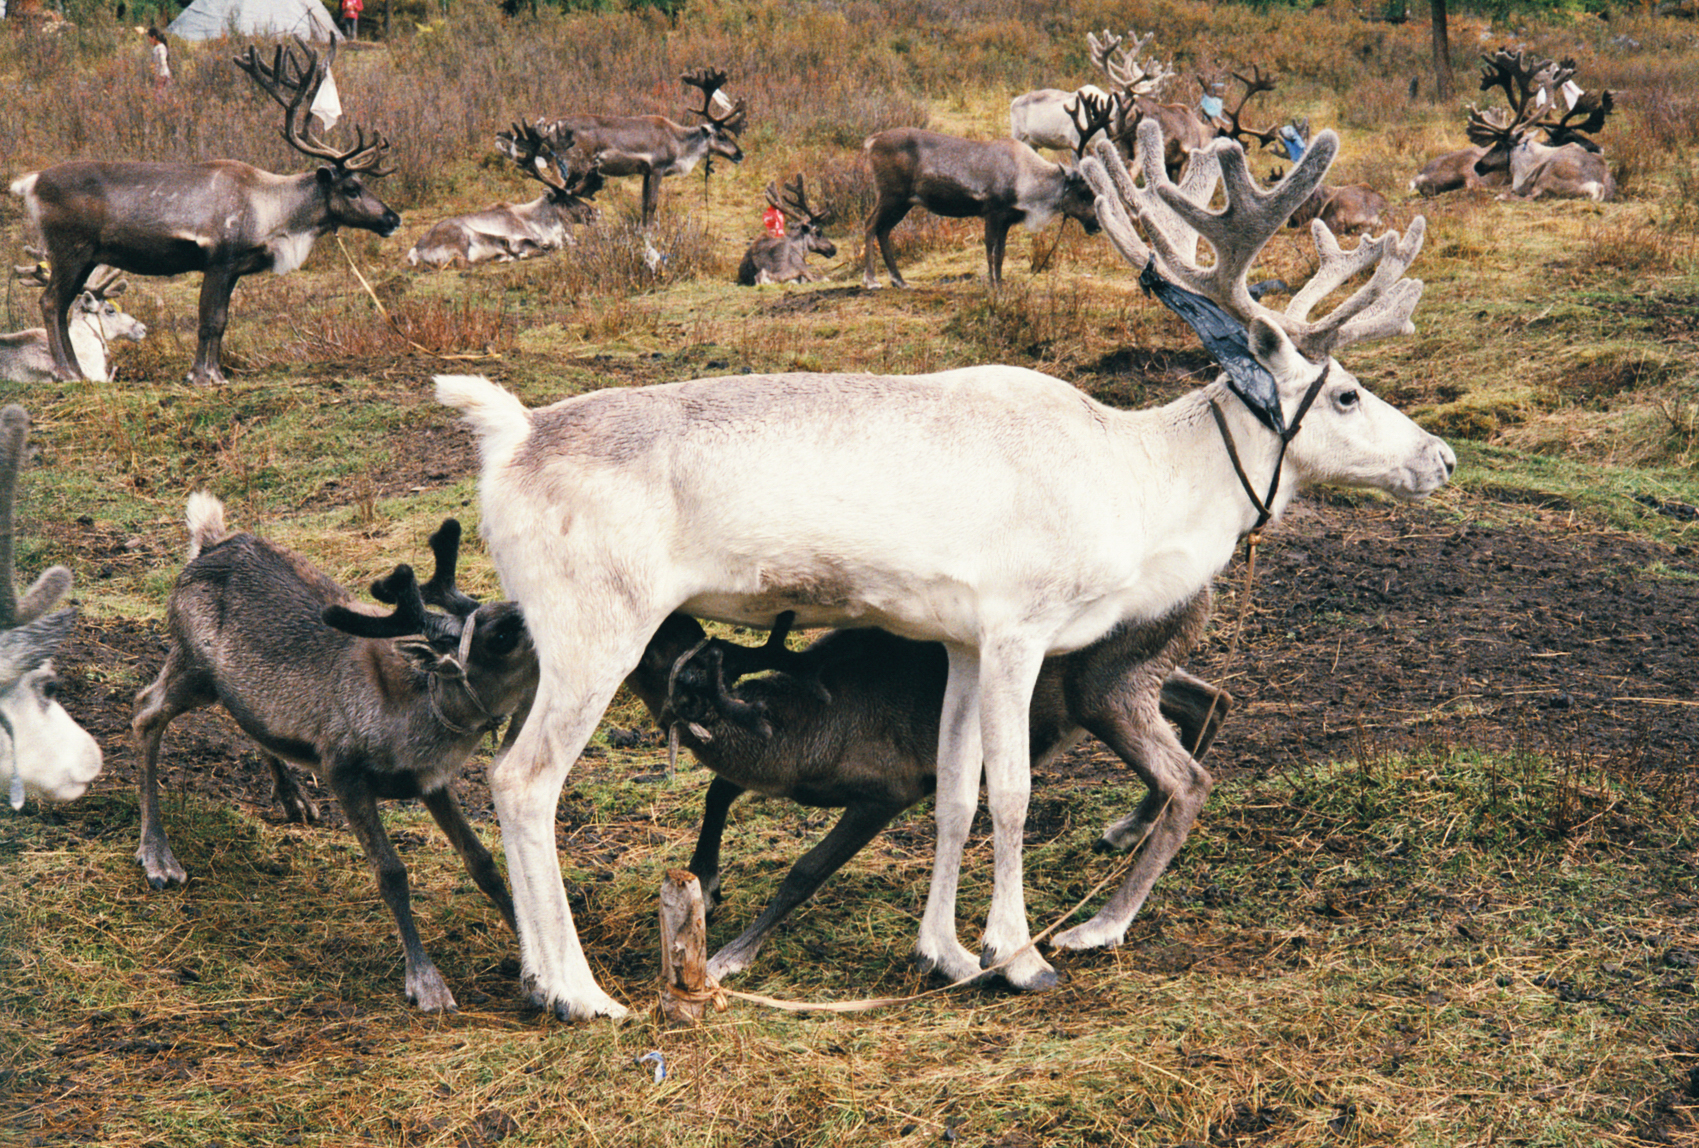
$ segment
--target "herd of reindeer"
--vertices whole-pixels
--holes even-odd
[[[1091,733],[1126,762],[1146,791],[1098,844],[1139,856],[1101,911],[1050,941],[1060,951],[1118,944],[1200,812],[1214,782],[1200,764],[1233,702],[1182,666],[1210,618],[1210,584],[1239,546],[1312,482],[1421,498],[1449,482],[1457,461],[1448,446],[1363,388],[1333,353],[1359,341],[1409,333],[1423,285],[1404,274],[1422,248],[1425,220],[1342,247],[1335,235],[1379,226],[1373,191],[1325,185],[1339,136],[1297,120],[1263,131],[1244,125],[1247,101],[1275,85],[1254,68],[1236,108],[1213,116],[1159,99],[1173,72],[1142,59],[1150,37],[1087,37],[1108,86],[1027,93],[1011,105],[1012,140],[974,141],[900,127],[865,141],[878,201],[865,221],[864,281],[874,287],[873,246],[901,286],[888,235],[911,208],[984,220],[988,277],[999,281],[1007,230],[1065,215],[1106,236],[1148,289],[1188,320],[1224,370],[1217,381],[1154,411],[1109,409],[1064,381],[1021,368],[982,365],[921,376],[757,374],[594,392],[533,411],[484,378],[439,376],[435,397],[461,413],[481,453],[482,532],[509,600],[483,604],[457,589],[458,522],[431,536],[431,579],[402,564],[372,586],[370,607],[294,553],[225,525],[223,505],[203,491],[189,497],[187,560],[167,603],[168,653],[157,678],[137,695],[132,730],[141,760],[139,864],[155,889],[189,879],[167,841],[156,790],[163,732],[183,712],[219,704],[260,747],[289,821],[320,818],[291,767],[312,768],[331,789],[364,850],[403,942],[406,996],[425,1011],[456,1007],[412,922],[406,872],[376,813],[378,800],[419,797],[519,939],[525,997],[567,1019],[624,1013],[592,976],[561,883],[553,815],[564,780],[621,682],[715,774],[690,869],[716,904],[727,809],[747,791],[845,811],[828,835],[796,863],[765,911],[709,962],[715,979],[746,970],[770,931],[901,812],[934,793],[938,836],[917,959],[954,983],[996,977],[1025,991],[1057,983],[1027,928],[1020,850],[1032,769]],[[369,190],[388,144],[378,134],[335,149],[301,125],[326,66],[306,47],[235,62],[285,109],[285,139],[323,166],[281,177],[230,159],[197,164],[73,161],[17,178],[37,256],[45,329],[5,347],[38,378],[108,377],[104,345],[122,274],[204,273],[193,383],[215,384],[232,285],[241,275],[298,268],[321,233],[350,226],[393,235],[401,219]],[[725,98],[722,71],[683,76],[703,97],[696,128],[661,118],[580,115],[516,125],[497,136],[501,153],[547,189],[541,199],[441,221],[408,254],[425,265],[517,259],[562,246],[606,178],[641,174],[643,224],[653,223],[662,179],[716,155],[739,161],[745,104]],[[19,598],[13,581],[13,505],[30,420],[16,404],[0,412],[0,722],[11,742],[10,800],[77,798],[101,771],[101,750],[60,705],[51,660],[71,628],[70,571],[55,566]],[[1611,194],[1610,175],[1591,140],[1611,110],[1611,93],[1582,93],[1572,66],[1505,50],[1487,57],[1481,88],[1502,87],[1510,107],[1470,114],[1471,150],[1430,164],[1416,190],[1501,186],[1512,196]],[[766,192],[789,226],[750,247],[740,281],[809,279],[806,252],[834,253],[800,180]],[[981,953],[956,937],[958,868],[984,777],[996,867]],[[489,777],[512,889],[460,809],[450,784],[482,740],[507,727]],[[1264,304],[1247,275],[1274,234],[1307,221],[1318,266],[1281,310]],[[1275,148],[1292,166],[1267,188],[1251,172],[1246,146]],[[772,631],[756,648],[707,636],[698,617]],[[836,627],[800,651],[786,645],[791,627]],[[1067,149],[1071,162],[1046,161],[1034,148]]]

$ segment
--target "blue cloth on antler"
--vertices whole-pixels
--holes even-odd
[[[1230,387],[1260,422],[1276,434],[1285,435],[1285,422],[1275,378],[1250,352],[1246,327],[1208,298],[1188,291],[1162,277],[1151,258],[1138,281],[1147,294],[1153,294],[1194,328],[1206,349],[1226,373]]]

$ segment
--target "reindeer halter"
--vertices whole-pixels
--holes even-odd
[[[1154,255],[1141,273],[1139,284],[1187,321],[1198,334],[1206,349],[1224,370],[1231,390],[1242,400],[1258,421],[1278,436],[1280,445],[1268,491],[1259,498],[1242,464],[1224,414],[1213,398],[1209,407],[1241,486],[1258,512],[1258,520],[1248,533],[1255,540],[1272,516],[1272,506],[1279,487],[1286,449],[1329,377],[1332,359],[1328,359],[1308,388],[1287,426],[1274,377],[1250,353],[1245,327],[1210,300],[1169,282],[1157,271]]]

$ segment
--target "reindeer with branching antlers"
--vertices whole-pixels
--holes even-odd
[[[24,465],[30,420],[24,408],[12,403],[0,411],[0,782],[13,809],[21,809],[28,795],[65,802],[83,794],[102,769],[102,753],[94,738],[70,717],[58,700],[59,686],[52,660],[76,619],[74,607],[48,612],[72,587],[72,572],[60,565],[44,571],[21,597],[16,591],[14,565],[14,509],[17,479]]]
[[[878,288],[873,267],[876,242],[894,286],[907,286],[896,265],[889,232],[917,205],[946,218],[983,217],[989,284],[1000,284],[1008,231],[1018,222],[1035,232],[1057,215],[1078,219],[1089,235],[1098,229],[1094,197],[1075,166],[1048,162],[1026,144],[1014,139],[975,141],[914,128],[898,128],[879,133],[864,141],[878,197],[864,225],[864,287]],[[1107,129],[1113,114],[1109,101],[1085,95],[1071,105],[1080,155],[1095,135]]]
[[[547,132],[562,128],[570,131],[578,146],[599,157],[601,174],[607,177],[642,176],[642,224],[646,228],[653,224],[657,211],[661,180],[667,176],[688,174],[699,163],[718,155],[739,164],[744,156],[738,140],[747,120],[745,100],[730,101],[722,92],[728,75],[723,70],[703,68],[680,76],[681,82],[702,92],[702,107],[690,110],[705,122],[688,128],[659,115],[629,116],[570,114],[543,126]]]
[[[497,133],[498,148],[524,175],[544,185],[544,194],[527,203],[502,205],[438,222],[410,249],[406,257],[409,264],[440,267],[456,263],[508,262],[557,250],[570,241],[568,225],[591,222],[596,211],[589,201],[603,184],[598,157],[575,146],[571,130],[557,125],[547,137],[534,125],[514,124],[509,132]]]
[[[110,363],[110,344],[120,339],[139,342],[148,334],[145,324],[120,308],[114,300],[126,291],[129,283],[115,267],[97,267],[72,305],[68,323],[69,340],[82,377],[93,380],[110,381],[116,369]],[[50,381],[56,377],[46,328],[35,328],[0,336],[0,378],[20,382]],[[51,275],[42,251],[25,247],[36,263],[13,266],[17,279],[46,289],[51,283]]]
[[[802,176],[799,172],[781,194],[772,182],[766,186],[767,203],[781,212],[785,220],[785,234],[778,236],[764,234],[751,242],[742,259],[738,274],[739,285],[755,286],[789,282],[815,282],[825,277],[806,266],[808,253],[817,253],[828,259],[836,257],[837,247],[825,236],[823,228],[832,218],[832,211],[815,212],[808,204]]]
[[[1124,38],[1106,29],[1100,37],[1087,33],[1088,46],[1092,62],[1105,74],[1115,98],[1115,118],[1106,138],[1115,141],[1124,155],[1132,155],[1138,124],[1149,119],[1160,125],[1165,166],[1172,179],[1178,179],[1190,154],[1217,136],[1217,125],[1197,109],[1181,104],[1162,102],[1161,93],[1175,75],[1171,67],[1155,62],[1147,63],[1139,59],[1154,37],[1154,32],[1140,37],[1132,30]],[[1201,77],[1199,83],[1209,87]]]
[[[312,172],[283,177],[231,159],[189,164],[124,161],[74,161],[24,175],[10,185],[23,200],[29,228],[40,237],[52,267],[52,279],[40,301],[56,378],[79,378],[68,329],[68,312],[97,265],[106,264],[134,274],[166,276],[201,270],[198,345],[188,381],[198,384],[222,383],[220,356],[232,290],[239,277],[267,270],[282,274],[301,266],[319,236],[347,225],[390,236],[400,225],[399,216],[374,196],[363,180],[388,174],[378,166],[388,141],[359,129],[354,146],[338,150],[314,136],[302,121],[324,78],[327,64],[303,44],[304,64],[282,45],[269,65],[251,48],[234,62],[285,109],[284,137],[295,150],[324,164]]]
[[[484,378],[439,377],[437,398],[461,411],[480,444],[483,532],[505,588],[523,608],[541,667],[536,700],[513,746],[489,774],[513,885],[525,987],[532,1001],[569,1018],[624,1012],[595,982],[562,887],[553,818],[562,784],[615,690],[670,612],[767,627],[788,610],[799,625],[869,625],[944,644],[947,668],[938,738],[934,875],[916,946],[922,964],[958,981],[994,974],[1022,990],[1054,986],[1056,974],[1031,943],[1022,885],[1022,843],[1030,786],[1029,704],[1046,656],[1081,650],[1125,628],[1168,619],[1206,590],[1248,533],[1280,514],[1305,483],[1334,483],[1419,499],[1447,483],[1457,462],[1449,447],[1366,390],[1329,352],[1366,338],[1408,331],[1422,285],[1403,276],[1422,245],[1423,222],[1343,251],[1321,223],[1312,223],[1322,264],[1282,313],[1255,304],[1245,279],[1262,247],[1321,181],[1339,146],[1327,131],[1272,191],[1254,185],[1238,144],[1219,140],[1194,154],[1183,185],[1172,185],[1161,162],[1160,128],[1140,125],[1144,187],[1135,185],[1114,145],[1098,140],[1084,168],[1116,245],[1161,291],[1197,314],[1227,373],[1210,385],[1154,410],[1115,410],[1040,372],[990,364],[919,376],[756,374],[598,391],[534,410]],[[1211,782],[1159,716],[1161,682],[1153,677],[1126,703],[1156,741],[1136,750],[1150,767],[1152,792],[1133,817],[1113,827],[1116,840],[1145,842],[1126,884],[1092,920],[1057,935],[1065,949],[1114,944],[1201,811]],[[981,952],[968,951],[955,928],[960,866],[984,775],[996,874]],[[1318,302],[1361,272],[1371,277],[1329,314],[1310,318]],[[570,513],[571,531],[536,529]],[[1216,259],[1200,266],[1197,247],[1207,240]],[[1156,270],[1199,293],[1181,296]],[[1226,207],[1209,206],[1224,181]]]
[[[1617,187],[1599,147],[1588,135],[1601,130],[1614,107],[1614,95],[1611,91],[1583,92],[1573,81],[1575,62],[1534,59],[1527,53],[1503,49],[1483,58],[1481,90],[1502,89],[1510,106],[1486,111],[1471,107],[1467,132],[1472,143],[1486,150],[1474,165],[1478,170],[1508,164],[1510,180],[1509,198],[1588,198],[1599,201],[1613,199]],[[1536,131],[1546,135],[1545,144],[1533,137]]]

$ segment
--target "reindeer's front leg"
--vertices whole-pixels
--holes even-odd
[[[658,200],[662,176],[652,168],[646,168],[643,173],[642,194],[642,225],[644,229],[652,228],[658,212]]]
[[[407,873],[381,823],[374,796],[366,782],[367,766],[362,762],[338,762],[330,765],[330,784],[376,876],[380,893],[395,919],[405,956],[405,989],[407,997],[423,1011],[454,1011],[458,1007],[445,981],[422,946],[410,908],[410,894]]]
[[[923,970],[934,971],[953,982],[980,978],[982,974],[978,959],[959,942],[956,932],[956,904],[961,857],[977,805],[981,766],[978,651],[948,643],[949,670],[940,726],[935,814],[937,833],[933,874],[916,944],[917,962]]]
[[[980,714],[988,804],[993,826],[995,881],[980,963],[986,968],[1007,960],[1000,973],[1014,987],[1031,991],[1055,987],[1059,978],[1032,943],[1024,904],[1023,849],[1024,825],[1030,794],[1029,710],[1032,694],[1043,660],[1043,650],[1012,639],[982,644],[979,676]]]
[[[1004,261],[1007,235],[1013,221],[1001,215],[986,216],[984,240],[988,264],[988,282],[993,288],[1000,285],[1002,268]]]
[[[226,382],[220,368],[222,338],[227,326],[229,303],[238,276],[232,268],[220,266],[208,266],[204,272],[199,301],[198,339],[196,357],[187,381],[195,385],[219,385]]]
[[[874,271],[874,246],[875,242],[890,275],[893,286],[906,287],[906,283],[896,265],[893,248],[889,238],[891,230],[906,217],[912,206],[905,201],[891,202],[880,200],[870,214],[864,229],[864,287],[874,289],[879,286]]]
[[[451,789],[446,785],[441,789],[421,795],[422,800],[462,860],[469,875],[501,913],[511,929],[517,932],[514,909],[508,888],[491,856],[466,818]]]

